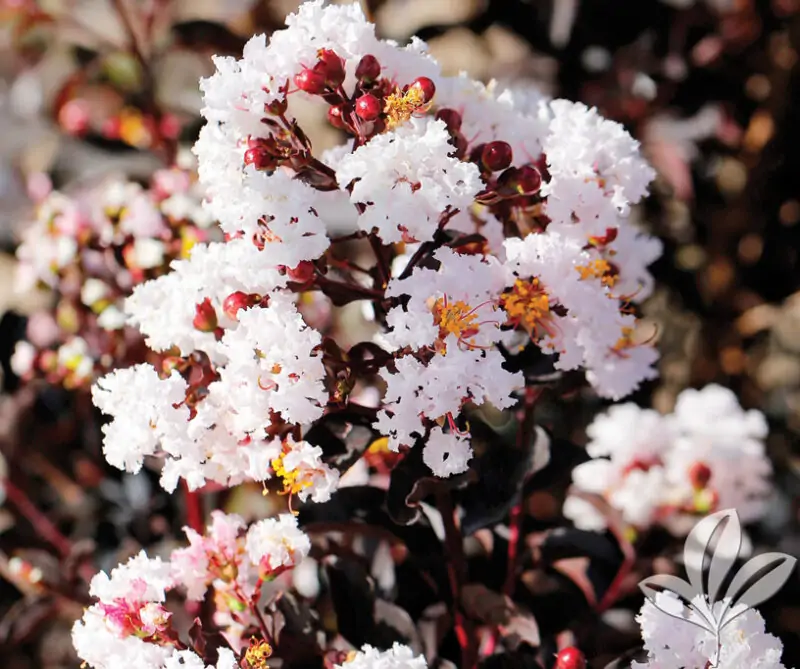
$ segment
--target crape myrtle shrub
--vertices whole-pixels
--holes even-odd
[[[20,423],[14,429],[44,444],[71,441],[87,453],[76,472],[79,483],[115,504],[97,530],[81,528],[76,511],[61,512],[61,532],[31,512],[38,540],[71,557],[65,568],[28,549],[5,569],[27,596],[17,607],[28,615],[8,626],[8,641],[33,639],[60,618],[63,630],[91,604],[72,634],[79,656],[94,667],[130,662],[145,667],[378,665],[429,664],[539,666],[581,661],[578,653],[554,653],[575,644],[598,666],[643,642],[657,667],[659,643],[675,631],[637,623],[601,617],[611,608],[639,609],[636,580],[667,567],[693,521],[717,507],[736,506],[747,522],[760,520],[772,490],[763,416],[741,410],[735,397],[715,386],[681,396],[673,414],[661,415],[626,404],[596,416],[586,453],[571,442],[596,406],[593,395],[622,399],[653,374],[658,317],[637,324],[638,306],[654,289],[648,266],[661,254],[662,244],[638,229],[629,212],[654,176],[624,130],[578,104],[548,99],[534,90],[443,76],[418,42],[404,49],[376,41],[355,8],[326,15],[309,5],[281,39],[252,40],[203,85],[206,123],[196,147],[201,183],[183,169],[165,170],[138,185],[122,179],[79,195],[44,194],[37,210],[42,231],[18,252],[28,276],[57,287],[60,299],[40,340],[31,326],[7,364],[29,385],[15,400],[21,405],[46,383],[76,389],[62,408],[63,395],[41,391],[33,411],[79,416],[79,431]],[[657,105],[613,104],[577,83],[587,74],[563,46],[562,89],[624,122],[646,142],[645,119],[657,115]],[[315,102],[348,143],[319,154],[292,113],[299,100]],[[660,184],[650,216],[668,244],[655,274],[673,285],[678,249],[663,211],[669,196]],[[764,634],[736,663],[779,662],[780,645]],[[170,127],[139,120],[169,165],[175,153]],[[12,459],[7,489],[12,508],[25,507],[25,487]],[[94,404],[113,418],[101,435],[86,392],[95,380]],[[92,535],[110,550],[99,565],[79,538]],[[129,473],[118,484],[96,469],[103,459]],[[705,297],[691,292],[686,304],[703,314]],[[740,629],[757,634],[760,618],[749,618]],[[86,600],[86,584],[98,565],[112,575],[94,577]],[[148,552],[116,568],[139,544]],[[98,246],[114,264],[91,262]],[[45,466],[35,465],[34,479],[50,481]],[[654,16],[679,16],[653,4]],[[161,105],[145,106],[164,123]],[[725,380],[706,370],[697,380]],[[702,8],[698,23],[715,26]],[[577,13],[575,36],[588,15]]]

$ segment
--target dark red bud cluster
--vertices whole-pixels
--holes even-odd
[[[346,75],[343,60],[333,51],[329,49],[320,49],[317,55],[318,61],[312,68],[306,67],[294,77],[294,82],[298,89],[312,95],[318,95],[330,90],[334,90],[343,84]]]

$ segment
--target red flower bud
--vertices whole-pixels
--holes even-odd
[[[511,146],[507,143],[502,141],[494,141],[485,145],[482,152],[481,159],[484,166],[490,171],[500,171],[505,169],[510,166],[513,158],[513,154]]]
[[[368,54],[361,58],[355,72],[356,78],[360,81],[370,83],[379,78],[381,70],[381,67],[379,62],[375,56]]]
[[[226,316],[233,320],[237,320],[237,314],[240,309],[252,307],[261,300],[261,296],[254,294],[249,294],[242,291],[237,291],[227,296],[223,302],[222,309]]]
[[[338,129],[346,129],[347,125],[345,118],[346,118],[347,110],[346,105],[342,104],[334,105],[329,108],[327,114],[328,120],[331,124],[333,126]]]
[[[244,154],[244,162],[246,166],[252,164],[256,169],[265,170],[274,169],[275,165],[275,162],[272,156],[262,149],[257,147],[246,150]]]
[[[556,663],[554,669],[586,669],[586,662],[584,654],[577,648],[573,647],[566,647],[559,652],[556,657]]]
[[[455,134],[460,130],[462,123],[462,116],[456,111],[449,108],[442,108],[437,111],[435,118],[444,122],[448,130],[451,134]]]
[[[294,282],[304,284],[308,282],[313,278],[315,271],[315,265],[310,261],[301,261],[296,267],[287,269],[287,273],[290,279]]]
[[[433,81],[427,77],[419,77],[412,82],[408,90],[417,89],[421,92],[423,103],[427,103],[431,101],[435,95],[436,87]]]
[[[342,84],[346,75],[345,73],[344,62],[335,52],[329,49],[321,49],[318,53],[319,62],[315,65],[314,70],[323,75],[325,83],[332,88],[336,88]]]
[[[374,96],[370,94],[364,94],[357,99],[355,105],[356,114],[362,119],[366,121],[373,121],[381,114],[381,106],[379,100]]]
[[[691,465],[688,471],[688,476],[691,483],[694,488],[699,490],[705,488],[712,476],[712,472],[710,468],[705,462],[697,461]]]
[[[276,116],[280,116],[285,113],[288,107],[288,103],[285,97],[282,97],[271,102],[265,105],[265,112]]]
[[[193,326],[198,330],[202,332],[214,332],[218,325],[217,316],[214,308],[209,298],[205,298],[202,303],[196,305],[195,315],[193,321]]]
[[[516,190],[523,195],[529,195],[538,192],[542,183],[542,175],[536,167],[529,165],[525,165],[518,169],[514,183]]]
[[[301,72],[294,76],[294,84],[301,90],[312,95],[319,94],[325,90],[325,75],[315,69],[304,68]]]

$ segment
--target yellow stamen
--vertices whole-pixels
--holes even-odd
[[[548,296],[536,277],[529,281],[518,279],[510,290],[503,294],[501,298],[501,305],[508,315],[511,323],[520,324],[533,335],[550,318],[550,302]]]
[[[414,113],[421,111],[425,105],[423,92],[419,86],[412,87],[405,93],[398,89],[386,98],[384,112],[387,116],[386,122],[387,128],[392,129],[409,120]]]
[[[462,301],[447,304],[443,298],[438,298],[432,309],[434,318],[440,329],[440,338],[445,339],[449,334],[454,334],[459,340],[467,338],[477,333],[477,322],[478,316],[470,305]]]
[[[288,494],[293,495],[312,485],[312,481],[299,479],[304,472],[299,469],[289,471],[285,468],[284,461],[284,454],[273,459],[271,463],[276,475],[282,479],[284,486],[284,490],[282,494]]]
[[[575,267],[581,276],[582,281],[593,278],[600,278],[603,284],[612,288],[616,281],[617,277],[612,272],[612,268],[609,262],[604,259],[596,259],[585,265],[580,265]]]
[[[268,669],[267,659],[271,656],[273,651],[271,645],[264,640],[251,637],[249,646],[245,654],[245,661],[250,669]]]

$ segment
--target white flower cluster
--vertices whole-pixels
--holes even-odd
[[[688,514],[705,514],[717,508],[736,508],[743,522],[754,522],[766,513],[771,486],[771,464],[766,454],[764,440],[768,432],[765,417],[757,410],[742,410],[732,390],[711,384],[701,390],[687,389],[679,395],[674,412],[667,416],[630,404],[617,405],[597,417],[587,430],[590,440],[586,450],[593,459],[572,470],[575,490],[602,495],[634,527],[645,529],[654,524],[661,524],[681,535],[690,529],[681,520]],[[564,513],[583,529],[604,529],[605,520],[588,501],[572,494],[565,503]]]
[[[630,669],[706,669],[716,657],[719,669],[784,669],[781,659],[783,648],[781,641],[776,637],[766,632],[763,617],[754,609],[746,610],[722,629],[719,641],[719,654],[717,658],[717,641],[711,633],[690,621],[697,614],[688,610],[676,596],[668,592],[662,592],[655,595],[659,608],[649,601],[645,602],[637,619],[640,625],[644,646],[648,653],[647,663],[633,662]],[[725,607],[726,601],[721,601],[714,604],[715,612]]]
[[[111,462],[133,471],[150,455],[164,456],[163,485],[171,490],[182,477],[195,489],[209,479],[223,484],[281,476],[287,491],[319,502],[329,499],[339,475],[324,464],[322,451],[302,440],[303,431],[325,414],[333,403],[346,403],[353,383],[383,392],[374,423],[394,451],[426,441],[424,461],[440,477],[465,472],[472,454],[468,432],[459,429],[459,414],[466,403],[511,407],[526,378],[505,368],[505,355],[531,344],[556,355],[559,370],[583,369],[600,395],[620,398],[654,375],[655,350],[637,336],[630,300],[647,296],[653,285],[646,267],[661,253],[659,242],[637,231],[626,218],[654,175],[638,154],[638,144],[618,125],[577,103],[547,100],[537,93],[444,76],[418,39],[405,48],[379,38],[357,4],[331,6],[312,0],[287,19],[287,29],[249,40],[241,59],[215,58],[217,73],[201,82],[206,124],[195,147],[209,216],[218,221],[228,241],[196,246],[189,258],[172,263],[173,272],[137,287],[126,304],[129,322],[140,329],[150,347],[164,356],[164,370],[142,366],[99,382],[95,402],[114,420],[106,430],[105,449]],[[382,305],[377,343],[389,355],[376,369],[331,372],[322,330],[310,327],[297,304],[297,294],[310,292],[345,301],[370,300]],[[318,156],[293,115],[293,99],[319,102],[333,125],[350,135],[343,146]],[[344,224],[357,236],[369,236],[377,256],[406,254],[406,270],[380,256],[375,267],[356,276],[332,251],[330,234]]]
[[[273,578],[282,570],[291,569],[306,557],[310,549],[310,539],[298,528],[296,519],[291,513],[257,522],[245,532],[246,524],[240,516],[215,511],[205,537],[187,529],[190,546],[173,551],[169,561],[149,557],[143,552],[113,570],[110,575],[100,572],[91,581],[90,594],[98,600],[73,627],[72,638],[79,657],[93,669],[111,669],[122,665],[140,669],[173,669],[180,667],[203,669],[232,669],[239,666],[231,650],[221,649],[216,667],[208,667],[192,651],[180,650],[179,639],[171,624],[172,613],[164,607],[168,591],[184,589],[188,599],[202,602],[210,585],[225,596],[218,598],[214,620],[227,634],[231,642],[246,629],[263,578]],[[226,603],[230,610],[220,608],[220,602]]]
[[[156,171],[147,189],[136,182],[108,179],[70,194],[52,191],[37,205],[37,219],[25,227],[17,254],[19,261],[17,280],[18,290],[26,290],[37,284],[56,289],[58,298],[56,309],[35,313],[28,324],[28,340],[20,341],[14,354],[13,367],[16,374],[23,377],[40,373],[71,388],[89,384],[98,371],[126,364],[127,349],[133,349],[131,332],[122,332],[126,322],[122,304],[135,285],[166,272],[172,259],[184,257],[195,243],[221,236],[202,204],[201,187],[188,171],[176,168]]]
[[[414,654],[412,648],[396,642],[390,650],[380,651],[373,647],[366,645],[341,665],[336,665],[336,669],[427,669],[427,664],[424,656]]]

